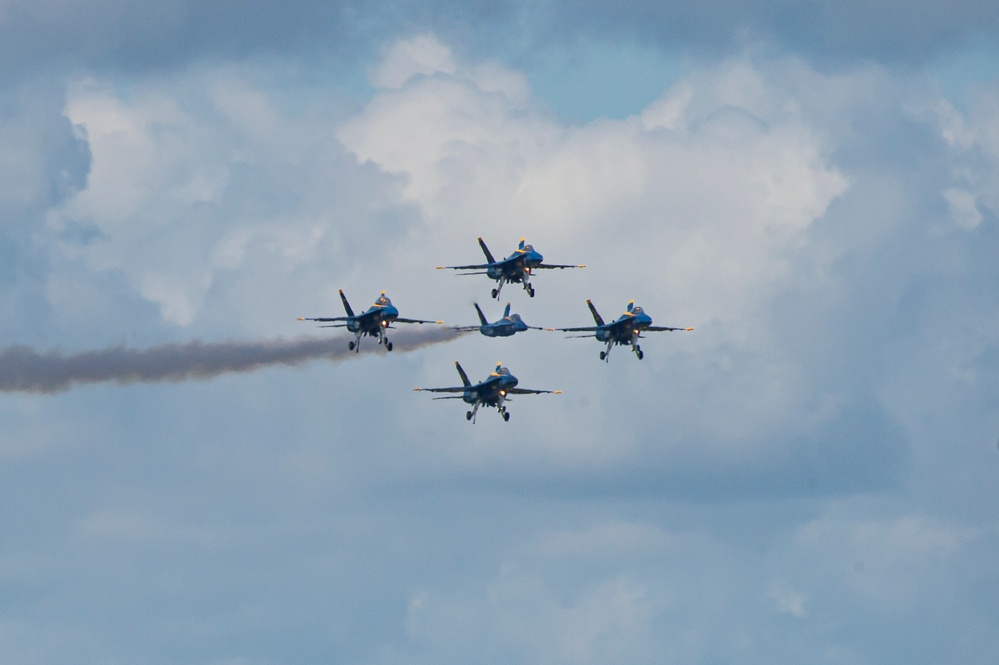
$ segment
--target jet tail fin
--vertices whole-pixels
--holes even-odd
[[[455,364],[457,370],[462,380],[463,384],[466,388],[471,387],[471,383],[468,378],[467,375],[461,366],[459,362],[456,361]]]
[[[489,250],[481,237],[479,237],[478,242],[480,246],[483,251],[488,263],[494,263],[496,262],[493,256]]]
[[[481,309],[477,304],[478,303],[473,303],[476,310],[479,318],[482,325],[487,325],[488,322],[484,314]]]
[[[597,311],[591,300],[587,299],[586,302],[590,310],[597,325],[601,326],[606,325],[604,321]]]
[[[350,317],[355,317],[354,313],[347,300],[342,290],[339,290],[339,294],[341,298],[346,314]]]
[[[504,319],[510,316],[511,307],[511,303],[507,303],[503,315]]]

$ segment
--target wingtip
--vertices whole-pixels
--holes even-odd
[[[578,264],[577,268],[585,268],[588,266],[585,264]]]
[[[445,322],[442,320],[436,320],[434,323],[438,325],[444,325]]]
[[[442,266],[436,266],[435,269],[440,270],[445,269],[445,266],[441,265]]]
[[[411,390],[416,391],[421,391],[424,389],[419,387],[418,387]]]
[[[554,390],[553,393],[554,394],[558,395],[563,394],[563,391],[561,390]]]
[[[693,331],[696,329],[692,327],[689,327],[684,330],[689,331]]]
[[[297,320],[300,321],[304,321],[306,320],[305,317],[298,317]]]

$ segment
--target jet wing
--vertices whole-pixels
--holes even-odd
[[[543,263],[532,267],[532,269],[561,269],[584,268],[588,267],[584,264],[547,264]]]
[[[519,388],[515,387],[507,390],[507,394],[517,394],[521,395],[532,394],[562,394],[562,390],[539,390]]]
[[[436,269],[474,270],[480,270],[484,271],[496,264],[476,264],[472,265],[448,266],[437,266]],[[478,274],[476,273],[468,273],[471,274]]]
[[[695,328],[687,327],[675,327],[653,326],[649,326],[642,329],[642,332],[649,331],[653,332],[666,331],[693,331]]]
[[[552,331],[571,332],[594,332],[607,327],[591,326],[589,327],[581,327],[559,328],[549,328],[548,330]]]
[[[298,320],[303,321],[326,322],[330,322],[347,321],[352,317],[318,317],[314,318],[306,317],[299,317]]]
[[[437,269],[450,269],[463,270],[486,271],[491,268],[505,270],[514,265],[521,259],[520,255],[516,254],[504,259],[485,264],[475,264],[455,266],[437,266]],[[479,273],[465,273],[468,274],[481,274]],[[575,266],[562,266],[565,267],[577,267]],[[554,267],[561,267],[559,266],[551,266]]]
[[[414,388],[413,391],[419,391],[439,393],[463,393],[470,387],[463,386],[461,387],[455,387],[433,388]]]
[[[421,324],[430,324],[443,325],[444,322],[441,320],[423,320],[404,318],[398,318],[398,317],[392,320],[393,323]]]
[[[479,331],[482,326],[476,325],[474,326],[449,326],[448,329],[458,332],[464,332]]]

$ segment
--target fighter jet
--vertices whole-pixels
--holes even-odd
[[[378,298],[370,308],[361,314],[355,315],[342,290],[338,291],[347,315],[343,317],[318,317],[314,318],[298,317],[299,321],[336,322],[331,325],[321,327],[345,327],[350,332],[355,334],[354,340],[348,343],[348,349],[359,351],[360,338],[366,335],[378,338],[378,344],[384,345],[387,351],[391,352],[393,347],[386,334],[386,329],[391,328],[393,323],[436,324],[441,325],[444,321],[436,321],[400,318],[398,310],[391,302],[383,290]]]
[[[491,291],[492,297],[498,300],[503,285],[507,283],[522,283],[524,289],[529,293],[530,297],[534,297],[535,291],[530,282],[530,278],[534,270],[541,269],[553,269],[586,268],[584,264],[543,264],[543,256],[530,245],[525,243],[525,238],[521,238],[519,245],[515,252],[501,261],[496,261],[480,236],[478,242],[487,260],[486,264],[475,264],[455,266],[437,266],[438,269],[472,270],[461,275],[472,275],[485,274],[491,279],[498,282],[498,287]]]
[[[481,323],[477,326],[461,326],[451,327],[452,330],[463,332],[478,331],[483,335],[489,337],[508,337],[520,332],[531,329],[538,330],[544,330],[540,327],[529,326],[523,321],[519,314],[510,314],[511,304],[507,304],[502,318],[490,324],[477,303],[473,303]]]
[[[638,358],[642,359],[644,355],[638,343],[642,332],[677,331],[691,331],[695,328],[652,326],[652,320],[641,307],[635,306],[634,300],[630,300],[627,307],[627,311],[616,320],[607,324],[598,313],[591,301],[587,298],[586,302],[597,325],[588,327],[554,328],[549,329],[565,332],[591,332],[600,342],[606,342],[606,349],[599,354],[599,359],[609,361],[609,354],[614,344],[629,345]],[[591,337],[588,335],[575,335],[566,337]]]
[[[492,373],[482,382],[472,385],[460,364],[454,362],[464,386],[439,388],[414,388],[414,391],[422,391],[444,393],[462,393],[458,395],[432,398],[436,399],[461,399],[472,407],[466,414],[466,419],[474,423],[477,410],[481,406],[496,407],[505,421],[509,421],[510,415],[504,403],[509,400],[509,395],[544,394],[561,394],[561,390],[537,390],[518,388],[518,379],[505,367],[498,363]]]

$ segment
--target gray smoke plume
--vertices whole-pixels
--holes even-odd
[[[14,346],[0,351],[0,392],[52,393],[67,390],[75,384],[114,382],[121,384],[141,382],[208,380],[225,373],[253,371],[267,366],[280,365],[292,366],[316,359],[343,360],[360,355],[347,349],[347,337],[305,337],[289,340],[279,339],[260,341],[231,341],[216,343],[193,342],[138,349],[121,346],[66,355],[55,352],[41,353],[28,346]],[[400,331],[392,336],[394,352],[405,352],[456,339],[460,334],[444,328],[434,328],[427,330]],[[360,354],[385,351],[373,340],[365,339]]]

